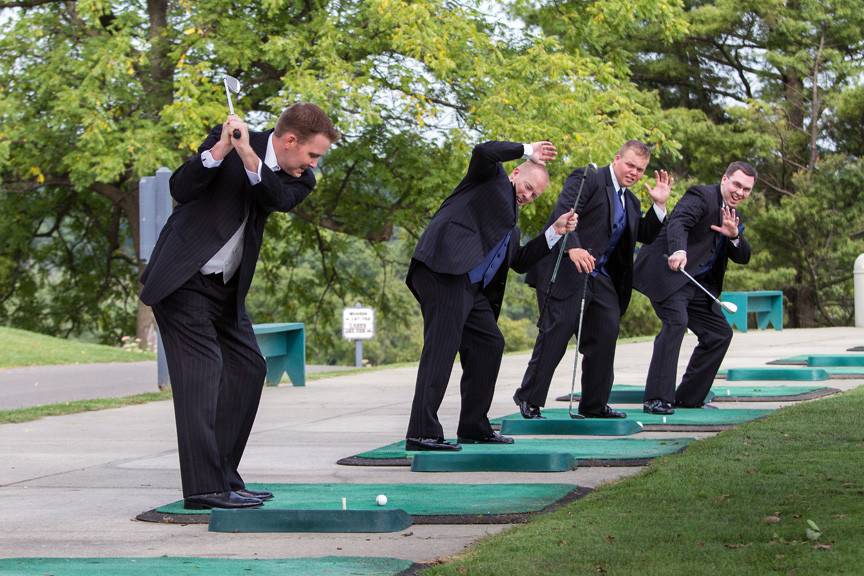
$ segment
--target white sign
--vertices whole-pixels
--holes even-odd
[[[357,307],[353,308],[344,308],[342,316],[342,332],[343,338],[350,340],[365,340],[373,338],[375,332],[374,309]]]

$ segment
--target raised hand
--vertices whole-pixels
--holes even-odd
[[[730,208],[724,206],[721,211],[722,218],[722,222],[721,226],[711,225],[711,229],[729,238],[737,238],[739,233],[738,231],[739,219],[734,208]]]
[[[655,183],[654,189],[646,183],[644,183],[650,197],[652,198],[653,202],[662,208],[665,208],[665,205],[670,195],[672,186],[674,182],[674,178],[664,170],[654,171]]]
[[[529,159],[533,162],[543,165],[550,161],[554,160],[557,155],[557,151],[554,145],[548,141],[540,141],[531,144],[532,148],[532,154]]]

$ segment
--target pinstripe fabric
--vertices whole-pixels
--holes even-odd
[[[628,190],[624,195],[626,206],[626,229],[605,265],[610,277],[598,275],[589,280],[586,298],[581,343],[582,363],[580,412],[597,412],[607,404],[614,378],[613,368],[620,318],[628,307],[632,291],[633,259],[636,242],[651,242],[663,226],[652,208],[642,215],[640,201]],[[566,255],[562,261],[553,291],[541,322],[530,361],[515,397],[537,406],[544,406],[552,377],[566,350],[567,342],[577,333],[584,275],[579,273]],[[613,184],[609,165],[587,175],[578,208],[579,222],[577,230],[568,237],[567,249],[580,248],[589,250],[598,261],[609,245],[616,207],[620,202]],[[544,310],[544,301],[558,253],[553,253],[539,261],[527,274],[526,281],[536,287],[539,309]],[[570,174],[549,218],[549,223],[573,207],[584,172],[581,167]]]
[[[297,178],[262,166],[260,183],[252,187],[236,150],[229,153],[218,168],[204,168],[199,152],[210,149],[220,137],[221,125],[211,132],[196,154],[171,175],[171,192],[177,204],[163,229],[142,277],[141,300],[152,307],[165,348],[173,392],[182,484],[184,496],[243,488],[244,484],[237,470],[256,415],[266,370],[244,303],[254,273],[267,217],[274,211],[289,211],[313,190],[316,181],[310,169]],[[226,286],[220,276],[202,276],[198,271],[225,243],[248,215],[240,267]],[[269,133],[250,133],[250,145],[263,162]]]
[[[424,343],[406,437],[443,438],[443,430],[436,414],[446,391],[456,353],[460,352],[463,374],[460,389],[462,402],[457,434],[462,437],[477,438],[492,434],[487,415],[490,406],[505,342],[497,325],[509,267],[522,272],[551,251],[542,233],[521,247],[520,232],[516,224],[518,215],[513,188],[500,162],[520,158],[524,150],[523,144],[506,142],[488,142],[475,147],[467,174],[435,214],[416,247],[406,282],[420,304],[424,320]],[[487,287],[471,285],[468,275],[508,232],[512,232],[506,260]]]

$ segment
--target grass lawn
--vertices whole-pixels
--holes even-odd
[[[0,327],[0,368],[21,367],[27,366],[111,362],[124,362],[154,360],[156,355],[146,352],[128,351],[121,348],[75,341],[7,327]]]
[[[794,575],[864,575],[864,387],[832,398],[787,407],[768,417],[692,444],[684,453],[656,460],[641,474],[601,488],[583,499],[528,523],[482,541],[454,560],[420,572],[424,576],[457,575],[540,575],[739,576],[773,574]]]
[[[170,391],[146,393],[123,397],[72,401],[60,403],[8,410],[0,410],[0,424],[26,422],[49,416],[59,416],[89,411],[101,410],[145,403],[155,401],[171,399],[172,395]]]

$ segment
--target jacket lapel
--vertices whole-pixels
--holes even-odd
[[[605,176],[606,190],[608,214],[609,213],[608,222],[610,234],[614,227],[615,213],[615,207],[614,202],[618,201],[615,189],[612,183],[610,169],[611,171],[611,166],[605,170]]]

